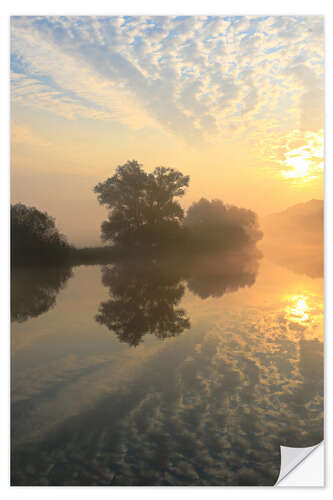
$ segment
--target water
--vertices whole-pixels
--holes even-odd
[[[84,266],[68,269],[16,272],[13,277],[12,322],[12,485],[272,485],[277,481],[280,465],[280,446],[312,446],[323,438],[323,280],[276,265],[265,258],[246,268],[232,260],[217,273],[218,262],[195,267],[185,275],[169,263],[160,268],[155,264],[127,263],[106,269],[101,266]]]

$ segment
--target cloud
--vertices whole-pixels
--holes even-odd
[[[322,123],[316,107],[321,100],[323,48],[322,43],[322,19],[316,16],[244,17],[189,16],[171,17],[51,17],[12,17],[12,48],[13,71],[22,78],[15,78],[13,100],[22,104],[44,109],[74,119],[81,117],[100,120],[114,120],[131,128],[160,127],[195,144],[205,137],[214,140],[227,133],[226,123],[230,124],[229,131],[244,128],[255,119],[258,126],[266,127],[266,118],[260,116],[260,110],[279,121],[281,113],[301,114],[301,128],[312,131]],[[295,65],[297,59],[304,60],[316,79],[302,78],[299,66]],[[281,104],[286,97],[296,103],[292,109],[289,103]],[[298,87],[284,75],[298,79]],[[251,80],[242,75],[251,70]]]
[[[300,129],[303,130],[316,131],[323,128],[324,122],[324,95],[323,84],[320,78],[317,77],[312,69],[305,64],[301,63],[287,67],[286,74],[295,78],[297,82],[302,83],[303,91],[300,97]]]

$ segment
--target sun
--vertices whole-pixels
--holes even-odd
[[[284,153],[284,159],[280,162],[281,166],[281,173],[284,178],[298,180],[305,182],[318,176],[322,172],[323,166],[323,137],[321,133],[307,133],[304,138],[303,145]]]
[[[286,155],[287,157],[285,161],[285,166],[287,166],[289,170],[283,171],[283,176],[286,178],[299,178],[306,177],[308,174],[311,166],[310,161],[309,155],[305,155],[303,151],[303,155],[293,154]]]

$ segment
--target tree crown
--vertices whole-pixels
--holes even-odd
[[[161,166],[157,167],[152,173],[145,172],[140,164],[135,159],[122,165],[118,166],[114,175],[103,182],[96,185],[94,189],[98,196],[98,200],[110,210],[108,221],[102,223],[102,239],[107,240],[120,241],[130,233],[136,233],[146,226],[154,226],[166,223],[179,223],[185,215],[182,208],[175,198],[183,196],[189,183],[189,176],[185,176],[179,171]]]

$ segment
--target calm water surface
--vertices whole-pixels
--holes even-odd
[[[271,485],[276,482],[280,467],[280,446],[311,446],[323,439],[323,281],[276,265],[265,259],[247,270],[233,262],[222,272],[195,270],[184,279],[170,264],[161,268],[136,263],[114,266],[92,266],[36,271],[17,271],[13,273],[12,322],[12,485]]]

